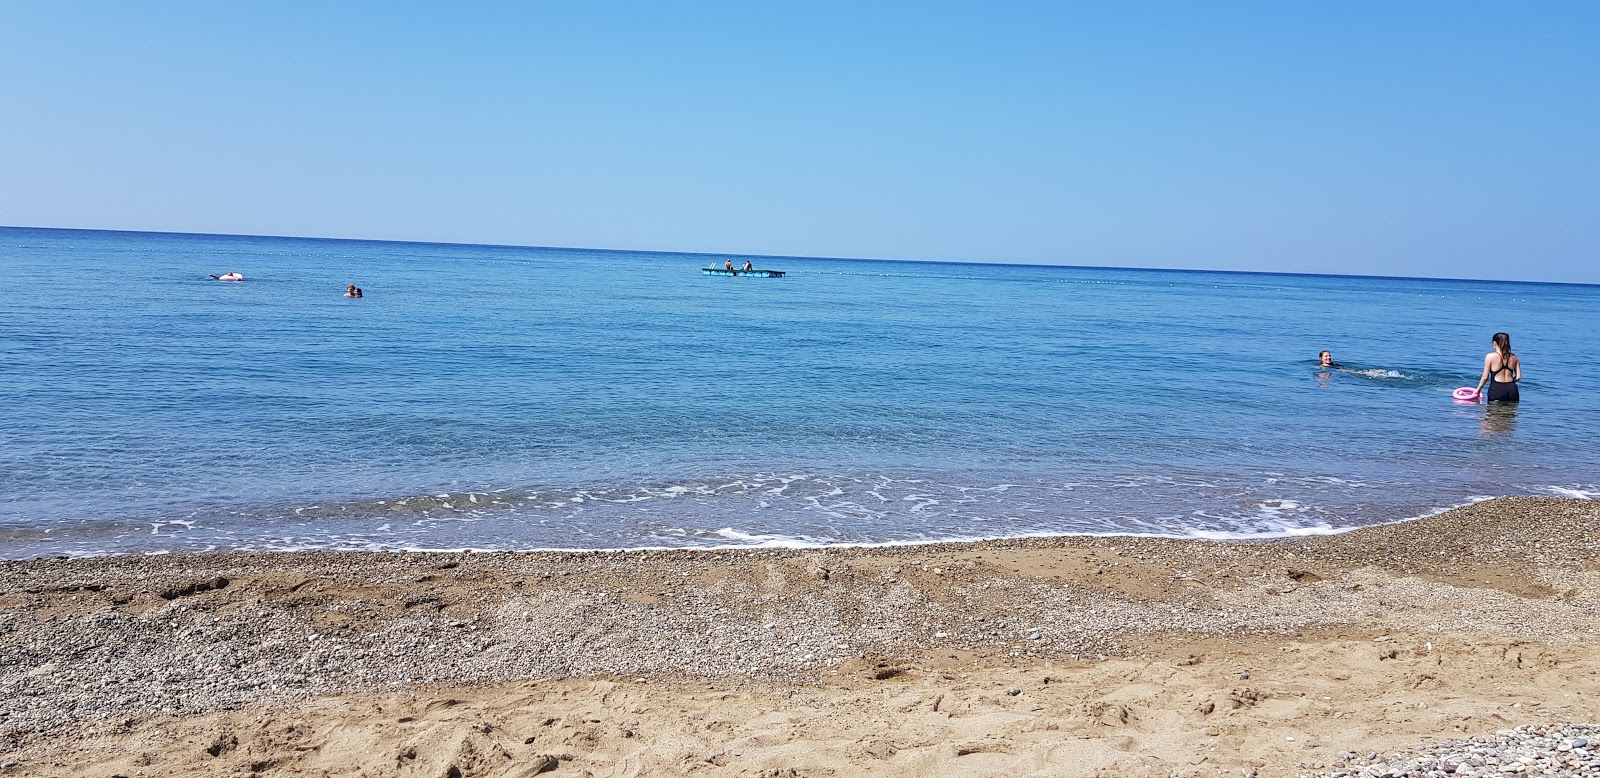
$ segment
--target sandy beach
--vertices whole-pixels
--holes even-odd
[[[922,775],[1237,776],[1359,775],[1369,760],[1513,727],[1544,728],[1600,721],[1600,542],[1600,502],[1506,497],[1425,519],[1339,534],[1258,542],[1072,537],[864,549],[517,553],[230,553],[44,560],[0,563],[0,774],[31,776],[265,775],[482,777],[671,775],[782,776]],[[1561,753],[1575,776],[1600,767],[1582,746]]]

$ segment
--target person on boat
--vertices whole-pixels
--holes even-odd
[[[749,272],[753,270],[753,267],[751,261],[747,260],[742,267],[741,270],[745,272]]]
[[[725,261],[724,269],[728,271],[733,271],[734,269],[731,259]]]
[[[344,296],[348,298],[361,298],[363,294],[362,290],[353,284],[349,284]]]
[[[1331,352],[1327,350],[1322,350],[1319,355],[1319,367],[1325,369],[1338,369],[1343,367],[1343,365],[1332,360],[1331,356]]]
[[[1492,337],[1493,350],[1485,355],[1482,373],[1476,389],[1489,402],[1517,403],[1520,399],[1517,382],[1521,379],[1520,358],[1511,351],[1509,334],[1505,332],[1497,332]],[[1486,382],[1489,386],[1487,395],[1482,394]]]

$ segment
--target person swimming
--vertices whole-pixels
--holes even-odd
[[[363,297],[363,291],[358,287],[353,284],[349,284],[344,296],[348,298],[359,298]]]
[[[1333,361],[1331,357],[1331,352],[1327,350],[1323,350],[1319,354],[1318,358],[1319,362],[1319,367],[1326,369],[1336,369],[1343,368],[1342,364]]]
[[[1509,334],[1505,332],[1497,332],[1491,337],[1494,350],[1485,355],[1482,373],[1476,389],[1489,402],[1517,403],[1521,400],[1517,382],[1521,379],[1520,358],[1511,351]],[[1488,393],[1483,395],[1484,384],[1488,383]]]

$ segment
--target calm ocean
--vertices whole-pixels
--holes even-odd
[[[754,261],[789,273],[782,279],[704,277],[710,255],[0,228],[0,557],[212,549],[578,548],[866,543],[1070,533],[1248,536],[1320,532],[1412,517],[1493,494],[1597,495],[1600,473],[1600,286],[785,258]],[[1472,384],[1493,331],[1508,330],[1526,368],[1521,408],[1454,404],[1450,389]],[[1322,347],[1348,368],[1328,374],[1313,367]],[[249,279],[232,285],[205,277],[230,270]],[[342,298],[345,283],[363,286],[364,299]]]

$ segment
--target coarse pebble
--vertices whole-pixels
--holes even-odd
[[[1600,724],[1553,724],[1500,729],[1493,733],[1461,740],[1449,740],[1414,751],[1385,756],[1373,753],[1364,756],[1353,752],[1339,753],[1343,764],[1330,772],[1302,773],[1302,778],[1466,778],[1490,776],[1600,776],[1600,748],[1592,748],[1590,744],[1600,744]]]
[[[38,737],[59,737],[82,726],[112,728],[140,716],[196,714],[340,693],[589,676],[704,678],[730,684],[816,684],[821,671],[843,663],[926,653],[1010,666],[1128,656],[1181,639],[1301,634],[1318,630],[1417,635],[1412,652],[1453,631],[1556,644],[1600,640],[1597,624],[1600,502],[1508,497],[1417,520],[1328,536],[1255,542],[1085,537],[1036,538],[885,548],[678,550],[536,553],[235,552],[0,562],[0,700],[0,751]],[[1424,607],[1433,621],[1415,622]]]

